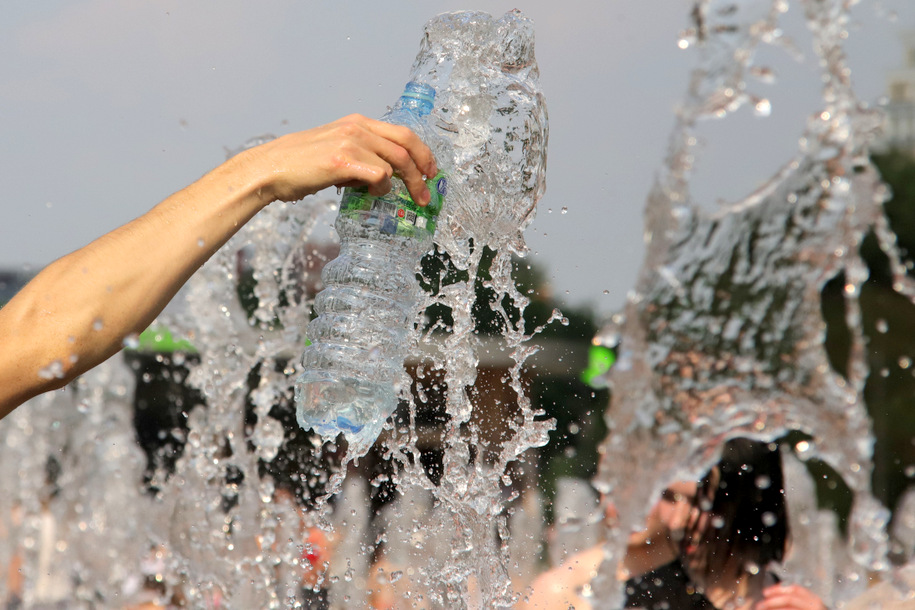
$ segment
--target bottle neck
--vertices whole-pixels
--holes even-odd
[[[403,92],[396,105],[400,108],[414,112],[419,117],[430,114],[433,108],[435,96],[435,89],[425,84],[411,80],[405,87]]]
[[[402,96],[395,105],[395,109],[404,110],[408,111],[414,114],[418,117],[422,117],[428,115],[432,109],[428,107],[428,103],[418,99],[406,96]]]

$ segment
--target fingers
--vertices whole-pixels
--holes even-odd
[[[800,585],[774,585],[763,590],[764,600],[754,606],[754,610],[826,610],[826,607],[817,595]]]
[[[419,164],[429,165],[429,160],[416,160],[407,149],[394,141],[379,135],[374,135],[374,129],[370,129],[373,133],[368,136],[368,143],[373,153],[385,161],[392,170],[404,183],[416,203],[423,206],[427,205],[432,198],[424,179],[424,175],[433,176],[436,174],[427,174],[425,170],[421,169]],[[370,185],[370,193],[377,196],[387,193],[391,187],[389,173],[380,183]],[[401,128],[412,136],[431,157],[431,151],[420,142],[413,132],[406,128]],[[434,169],[434,160],[431,165]]]
[[[255,176],[255,182],[266,191],[265,199],[293,201],[331,186],[367,186],[372,196],[379,196],[391,191],[391,179],[395,174],[403,180],[414,201],[423,206],[429,203],[431,196],[423,178],[435,176],[437,167],[431,151],[412,130],[357,115],[352,115],[329,124],[309,130],[287,135],[249,150],[237,156]]]
[[[366,119],[369,123],[369,127],[380,136],[397,144],[407,151],[412,160],[421,173],[431,177],[437,173],[438,169],[432,152],[413,131],[406,127],[393,125],[379,121]]]
[[[382,195],[390,191],[391,170],[403,181],[414,201],[423,207],[429,203],[431,196],[424,180],[424,176],[433,177],[437,172],[437,166],[431,151],[412,130],[406,127],[393,125],[355,115],[340,120],[351,130],[350,137],[355,137],[358,129],[358,136],[364,148],[363,152],[369,154],[362,160],[369,165],[376,165],[385,171],[376,175],[374,180],[366,179],[370,193],[376,196]],[[371,159],[374,154],[378,159]]]

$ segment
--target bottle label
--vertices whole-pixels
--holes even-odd
[[[383,197],[375,197],[369,194],[367,187],[349,188],[345,189],[340,208],[341,215],[358,220],[366,225],[377,225],[382,233],[412,237],[424,234],[433,235],[435,231],[437,218],[443,206],[447,190],[447,177],[440,173],[426,182],[431,194],[430,203],[424,207],[416,204],[406,191],[392,191]]]

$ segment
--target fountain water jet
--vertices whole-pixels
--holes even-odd
[[[187,396],[177,415],[187,425],[161,434],[187,436],[172,473],[154,459],[148,485],[141,485],[143,456],[133,442],[130,373],[117,357],[77,384],[76,397],[84,409],[66,409],[67,394],[49,395],[20,410],[4,423],[4,462],[21,464],[17,472],[4,472],[14,492],[0,504],[8,538],[0,553],[23,556],[27,607],[40,600],[37,548],[44,531],[41,516],[50,509],[60,523],[89,533],[67,531],[49,551],[77,580],[61,594],[73,604],[129,605],[156,591],[160,602],[178,594],[189,607],[298,607],[306,601],[281,573],[308,572],[305,556],[317,554],[304,543],[303,528],[320,527],[337,536],[336,553],[315,586],[331,590],[334,603],[345,608],[364,595],[375,545],[344,537],[368,499],[356,486],[339,495],[348,467],[344,445],[326,444],[290,422],[291,392],[314,292],[313,259],[328,255],[307,242],[328,202],[310,199],[297,205],[274,203],[250,222],[191,279],[186,290],[187,310],[166,316],[169,328],[201,349],[196,358],[158,356],[203,397]],[[419,463],[415,427],[390,429],[379,446],[386,459],[398,464],[393,475],[402,498],[411,498],[425,525],[420,532],[406,510],[389,511],[382,536],[388,565],[409,561],[411,598],[431,607],[458,607],[469,600],[468,579],[477,582],[476,598],[487,607],[510,606],[513,596],[500,537],[507,538],[501,493],[506,467],[531,447],[546,443],[549,424],[537,420],[523,389],[521,367],[536,348],[522,344],[531,338],[513,323],[495,347],[512,362],[503,385],[516,402],[509,437],[497,447],[486,443],[470,419],[480,345],[470,309],[484,252],[494,251],[490,285],[503,318],[512,319],[500,304],[506,295],[521,312],[527,302],[510,281],[511,253],[524,253],[523,231],[532,218],[545,184],[546,113],[533,52],[533,28],[518,11],[497,19],[481,12],[445,14],[429,22],[410,79],[430,83],[439,91],[434,116],[456,150],[449,199],[436,241],[466,280],[439,284],[416,313],[434,304],[451,308],[454,323],[447,329],[417,327],[413,340],[431,354],[421,365],[444,371],[448,419],[441,443],[445,451],[443,484],[434,486]],[[130,456],[105,453],[87,470],[70,462],[113,446]],[[65,468],[58,480],[45,484],[48,456],[58,456]],[[406,371],[399,382],[413,418],[417,412]],[[53,483],[62,488],[57,497],[42,504],[40,491]],[[290,491],[305,510],[301,525],[287,501]],[[400,569],[391,569],[387,584],[401,580]],[[446,543],[429,557],[432,541]],[[22,513],[23,526],[6,521]],[[275,465],[280,457],[294,464]]]
[[[847,38],[850,3],[839,0],[799,2],[821,67],[823,107],[809,119],[798,154],[764,185],[742,200],[709,212],[691,199],[690,184],[697,157],[698,124],[704,120],[725,118],[744,104],[766,105],[748,89],[749,73],[766,69],[754,64],[758,46],[785,44],[781,22],[789,8],[784,1],[700,0],[692,13],[694,23],[682,38],[699,56],[672,138],[668,160],[649,197],[645,212],[646,258],[636,286],[624,310],[601,334],[621,344],[622,356],[607,376],[614,394],[607,418],[611,432],[603,445],[597,487],[613,498],[624,521],[608,551],[600,586],[605,596],[619,595],[613,568],[624,544],[622,532],[641,523],[652,500],[671,480],[695,478],[713,464],[724,439],[743,436],[772,441],[795,429],[814,437],[804,458],[817,457],[831,465],[855,492],[846,553],[856,560],[827,573],[794,574],[828,599],[845,600],[866,585],[868,572],[885,570],[887,511],[869,492],[873,439],[861,392],[866,377],[858,295],[868,273],[858,251],[865,234],[873,228],[891,261],[900,290],[911,297],[913,285],[901,265],[881,207],[887,193],[867,155],[880,125],[881,115],[858,100],[852,87],[841,43]],[[847,323],[853,339],[845,371],[831,368],[824,347],[826,328],[821,312],[821,295],[826,282],[843,276]],[[631,454],[642,456],[632,467],[618,468]]]
[[[117,606],[180,592],[190,607],[301,607],[303,601],[284,575],[302,570],[306,549],[297,518],[339,536],[323,583],[335,608],[359,606],[369,597],[365,587],[409,585],[402,599],[422,607],[510,606],[515,598],[508,559],[528,559],[519,518],[509,523],[504,513],[507,466],[547,440],[548,425],[529,405],[522,382],[522,366],[535,350],[521,326],[508,323],[496,348],[510,359],[508,386],[517,400],[508,439],[491,447],[472,418],[480,341],[471,317],[472,281],[444,285],[423,304],[448,304],[454,321],[444,336],[418,326],[415,340],[430,351],[448,389],[442,484],[434,485],[418,460],[420,437],[416,425],[392,425],[379,445],[386,459],[396,462],[397,500],[369,527],[367,490],[345,478],[341,449],[293,428],[290,390],[313,292],[301,288],[309,260],[326,256],[307,243],[328,202],[311,199],[296,205],[274,204],[257,217],[201,270],[187,288],[188,310],[168,322],[202,350],[198,360],[186,362],[189,384],[202,392],[207,406],[185,401],[186,445],[173,473],[154,471],[149,488],[141,484],[144,457],[133,441],[133,376],[118,358],[85,376],[73,388],[36,399],[3,421],[0,464],[0,563],[22,557],[26,608],[64,598],[73,607]],[[743,78],[755,45],[776,39],[783,2],[701,2],[695,29],[685,37],[706,54],[682,112],[670,160],[646,209],[650,240],[647,263],[620,329],[624,355],[611,376],[615,391],[599,486],[613,495],[629,524],[641,519],[651,491],[643,481],[676,476],[674,465],[687,462],[694,473],[712,461],[718,442],[732,433],[772,438],[788,428],[802,428],[816,438],[816,452],[843,473],[859,495],[853,551],[865,566],[881,567],[881,514],[866,492],[870,435],[859,397],[864,373],[858,334],[846,377],[825,369],[817,301],[821,285],[844,268],[849,289],[849,328],[857,328],[855,296],[864,272],[855,250],[862,230],[874,223],[886,245],[891,242],[879,211],[881,187],[864,155],[874,115],[854,100],[838,46],[848,10],[844,3],[804,1],[828,77],[823,111],[811,120],[805,149],[764,190],[716,215],[700,213],[689,202],[695,121],[731,111],[745,102],[765,106],[746,91]],[[411,78],[427,81],[442,92],[435,115],[458,149],[454,186],[464,197],[442,222],[439,239],[455,267],[475,279],[487,246],[496,252],[489,282],[504,320],[515,319],[502,305],[505,294],[522,310],[527,300],[510,281],[510,253],[525,251],[523,232],[543,191],[547,134],[530,24],[516,12],[497,20],[480,13],[456,13],[430,21]],[[265,466],[291,450],[302,458],[298,477],[260,476]],[[43,565],[62,566],[64,590],[50,590],[40,579]],[[310,510],[303,513],[278,498],[291,486]],[[647,457],[637,468],[618,469],[629,449]],[[239,281],[252,284],[247,309],[239,298]],[[421,405],[405,391],[412,424]],[[729,307],[718,311],[722,277]],[[386,563],[372,563],[377,542]],[[321,499],[333,489],[344,489],[334,500]],[[901,285],[910,288],[893,257]],[[480,148],[493,155],[480,163]],[[0,597],[11,584],[0,581]]]

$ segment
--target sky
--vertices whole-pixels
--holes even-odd
[[[497,16],[516,7],[534,22],[537,57],[550,120],[547,189],[526,237],[532,261],[544,269],[555,294],[572,307],[590,306],[603,316],[621,307],[642,263],[642,206],[665,155],[677,105],[683,97],[696,56],[676,45],[693,3],[687,0],[489,1],[474,4],[433,0],[370,1],[234,0],[48,0],[6,4],[0,29],[0,266],[35,270],[139,215],[220,163],[228,150],[264,133],[281,134],[326,123],[353,112],[377,117],[397,98],[417,53],[424,23],[437,14],[457,10],[483,10]],[[772,116],[760,118],[747,111],[705,126],[692,196],[705,206],[738,199],[752,191],[795,153],[807,116],[817,109],[819,94],[816,62],[797,19],[799,1],[792,1],[784,28],[795,35],[807,58],[800,63],[780,49],[764,49],[759,59],[776,70],[776,83],[752,83],[752,91],[772,100]],[[846,49],[856,90],[864,101],[875,104],[885,92],[887,72],[903,64],[900,30],[915,28],[915,7],[910,0],[862,0],[855,8]]]

